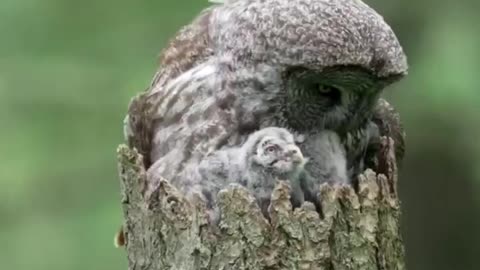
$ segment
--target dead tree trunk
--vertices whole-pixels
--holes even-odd
[[[393,148],[393,140],[383,138],[383,150],[379,155],[379,174],[369,170],[359,176],[358,192],[349,186],[337,186],[325,185],[321,187],[322,218],[310,203],[306,203],[300,208],[292,210],[289,198],[289,187],[281,182],[272,194],[271,221],[265,219],[251,194],[243,188],[233,188],[222,191],[218,200],[223,215],[218,229],[208,225],[204,204],[200,201],[194,203],[187,201],[184,196],[165,180],[158,185],[147,190],[145,170],[140,156],[136,151],[121,145],[118,150],[119,168],[123,198],[122,203],[125,220],[124,227],[129,265],[129,270],[146,270],[177,269],[181,270],[202,269],[324,269],[332,270],[357,269],[405,269],[404,249],[400,234],[400,205],[397,195],[397,170]]]

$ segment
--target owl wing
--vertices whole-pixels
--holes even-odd
[[[190,23],[182,28],[162,51],[160,55],[160,66],[153,78],[150,86],[143,92],[134,97],[130,102],[127,115],[124,122],[124,136],[130,147],[135,147],[144,158],[144,164],[147,168],[151,166],[150,154],[153,132],[153,120],[151,119],[154,115],[152,111],[156,104],[156,99],[151,97],[151,93],[162,91],[170,81],[198,65],[199,63],[204,62],[213,54],[209,37],[208,26],[213,7],[210,7],[201,12],[199,16]]]
[[[130,102],[127,114],[124,120],[123,126],[124,132],[124,137],[130,148],[135,148],[142,155],[145,168],[147,168],[151,165],[150,154],[153,130],[153,123],[151,119],[151,115],[150,111],[153,105],[149,103],[148,94],[147,92],[143,92],[134,97]]]
[[[210,37],[208,31],[211,14],[214,7],[210,7],[202,11],[193,22],[183,27],[169,43],[167,47],[163,49],[160,55],[160,66],[152,80],[151,85],[151,89],[162,88],[172,79],[187,71],[195,66],[199,63],[204,61],[213,55],[213,51],[211,47]]]
[[[198,166],[206,155],[220,148],[228,139],[231,135],[237,132],[237,121],[233,104],[236,94],[224,88],[220,71],[213,59],[197,66],[183,73],[156,91],[148,93],[144,104],[148,109],[148,119],[151,123],[152,129],[150,158],[153,164],[147,171],[152,174],[168,179],[175,185],[182,189],[199,179]]]
[[[405,139],[406,135],[401,121],[399,113],[395,110],[393,106],[383,99],[380,99],[375,109],[375,115],[374,113],[373,121],[378,125],[380,133],[383,136],[391,137],[395,143],[395,150],[397,162],[402,162],[405,152]]]
[[[392,138],[394,141],[395,151],[395,155],[397,164],[401,164],[405,153],[405,133],[401,122],[399,113],[395,110],[393,106],[384,99],[380,99],[377,103],[372,120],[375,125],[377,126],[379,135]],[[373,139],[370,143],[366,159],[368,167],[376,168],[376,161],[374,161],[376,154],[380,149],[380,141]]]

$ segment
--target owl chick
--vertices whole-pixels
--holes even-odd
[[[199,167],[200,180],[195,187],[196,191],[200,191],[208,203],[208,207],[214,211],[212,220],[218,220],[218,209],[216,209],[216,195],[220,189],[224,188],[231,183],[241,184],[252,192],[260,207],[264,216],[268,218],[268,207],[270,203],[270,197],[277,180],[289,181],[291,188],[291,198],[293,206],[298,206],[303,203],[304,197],[299,181],[299,177],[302,172],[307,161],[300,150],[295,144],[294,137],[287,129],[275,127],[268,127],[252,133],[241,146],[228,148],[214,152],[203,160]]]

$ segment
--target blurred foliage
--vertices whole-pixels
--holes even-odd
[[[115,149],[122,140],[122,120],[130,97],[147,86],[156,68],[156,56],[171,36],[208,4],[206,0],[75,1],[70,0],[1,0],[0,5],[0,125],[0,247],[0,269],[59,269],[126,269],[125,251],[113,249],[113,235],[122,221],[116,165]],[[480,165],[480,62],[479,9],[475,0],[456,1],[430,0],[419,2],[411,0],[395,1],[369,0],[369,4],[382,14],[396,32],[409,57],[410,75],[387,91],[386,96],[400,110],[407,132],[407,156],[403,166],[400,186],[404,210],[404,232],[407,248],[409,269],[480,269],[476,255],[480,253]]]

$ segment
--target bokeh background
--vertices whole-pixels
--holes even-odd
[[[0,0],[0,269],[76,270],[95,269],[127,269],[125,251],[113,247],[113,236],[122,221],[115,151],[118,144],[122,142],[122,122],[129,99],[148,85],[157,65],[157,55],[173,34],[208,4],[206,0],[147,0],[129,1],[107,0]],[[369,4],[382,14],[396,32],[409,57],[410,76],[387,90],[386,96],[400,111],[408,134],[407,153],[400,180],[401,198],[403,202],[403,233],[407,245],[408,265],[411,270],[480,269],[480,124],[480,9],[476,0],[451,1],[443,0],[367,0]]]

